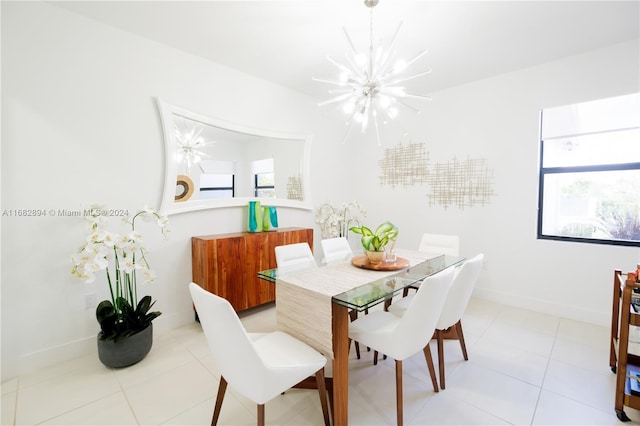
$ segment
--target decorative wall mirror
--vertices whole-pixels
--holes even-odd
[[[258,200],[264,205],[311,209],[309,170],[311,136],[281,133],[256,129],[205,116],[169,104],[157,98],[162,123],[165,142],[165,179],[161,210],[166,215],[196,210],[220,207],[243,206],[251,200]]]

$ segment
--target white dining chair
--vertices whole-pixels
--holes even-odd
[[[264,404],[315,373],[325,425],[329,425],[329,417],[324,372],[326,358],[308,345],[283,332],[277,331],[269,333],[247,333],[230,303],[225,299],[206,291],[192,281],[189,289],[205,335],[221,376],[211,425],[217,425],[226,389],[228,384],[236,391],[257,404],[257,425],[264,425],[265,417]]]
[[[321,244],[323,255],[322,264],[328,264],[333,262],[349,260],[353,257],[353,252],[346,238],[344,237],[337,237],[333,238],[329,238],[321,240]]]
[[[315,258],[308,243],[304,242],[300,243],[296,243],[283,245],[275,247],[276,266],[279,268],[290,270],[305,269],[317,267],[317,263]]]
[[[387,355],[395,360],[396,372],[396,395],[397,425],[403,425],[403,404],[402,361],[422,350],[424,354],[433,385],[434,393],[439,391],[429,344],[434,333],[436,324],[443,308],[445,300],[453,278],[453,268],[448,268],[440,272],[425,278],[403,315],[399,316],[381,310],[373,312],[350,323],[349,332],[350,338],[368,346],[374,350]]]
[[[420,242],[418,251],[427,253],[440,255],[459,256],[459,236],[455,235],[438,234],[424,233]],[[402,297],[406,297],[409,293],[409,289],[416,289],[418,286],[408,286],[403,291]],[[385,303],[385,309],[388,309],[390,302]]]
[[[469,360],[462,328],[461,319],[467,307],[474,287],[478,280],[482,267],[484,255],[479,254],[465,262],[456,272],[441,314],[436,325],[434,337],[437,341],[440,383],[440,389],[445,389],[444,340],[447,334],[459,340],[464,359]],[[397,316],[403,316],[412,303],[412,299],[417,296],[412,294],[399,300],[388,307],[388,311]]]
[[[422,252],[455,256],[459,256],[459,236],[455,235],[436,234],[424,233],[421,239],[418,250]]]

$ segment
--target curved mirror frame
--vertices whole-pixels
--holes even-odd
[[[262,205],[307,209],[312,210],[309,173],[311,136],[270,131],[232,123],[219,119],[202,115],[167,103],[157,97],[158,108],[160,112],[165,142],[165,180],[160,211],[167,215],[205,209],[241,206],[246,206],[249,201],[260,201]],[[214,191],[200,194],[200,181],[204,174],[221,173],[233,176],[233,198],[209,198]],[[273,166],[274,188],[265,190],[274,193],[274,197],[253,197],[255,175],[261,167],[269,168],[269,163]]]

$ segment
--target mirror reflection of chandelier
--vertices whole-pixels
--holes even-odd
[[[349,129],[343,141],[347,138],[354,123],[360,124],[361,132],[365,133],[371,121],[375,129],[378,145],[380,145],[379,124],[379,118],[384,124],[398,115],[398,106],[401,105],[417,113],[421,112],[417,108],[407,103],[407,99],[431,100],[431,97],[406,93],[401,83],[429,74],[432,70],[427,70],[410,75],[404,75],[406,69],[427,53],[427,49],[422,50],[409,61],[396,60],[394,46],[402,23],[399,24],[388,47],[380,46],[375,47],[373,41],[373,8],[377,5],[379,0],[364,0],[364,4],[370,9],[369,47],[366,53],[359,52],[355,47],[345,28],[342,28],[351,52],[346,55],[346,63],[341,63],[328,55],[327,59],[341,71],[339,81],[313,78],[313,80],[338,86],[338,88],[329,91],[334,97],[317,105],[321,106],[342,103],[342,110],[351,117],[348,123]]]
[[[175,128],[176,146],[176,161],[179,163],[186,163],[186,173],[190,169],[192,165],[197,165],[203,173],[204,171],[200,163],[203,158],[210,158],[207,154],[201,151],[201,149],[213,143],[206,141],[201,135],[203,129],[197,129],[194,127],[183,132],[176,126]]]

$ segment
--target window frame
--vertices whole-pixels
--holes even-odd
[[[235,175],[236,174],[228,174],[231,178],[231,186],[229,187],[219,187],[215,186],[209,187],[208,186],[202,187],[201,185],[200,190],[202,192],[207,192],[212,191],[210,192],[221,191],[227,191],[231,190],[231,197],[229,197],[217,198],[219,199],[234,198],[236,193],[235,188],[236,190]]]
[[[539,168],[537,227],[537,239],[544,240],[564,241],[607,245],[640,247],[640,241],[578,237],[544,234],[543,229],[544,203],[544,189],[545,177],[548,175],[568,173],[569,174],[592,172],[590,173],[617,171],[640,170],[640,162],[595,164],[584,166],[564,166],[544,167],[544,151],[545,141],[551,141],[557,138],[553,137],[547,139],[543,138],[543,114],[544,110],[541,110],[539,118],[540,129],[539,138]],[[588,132],[577,135],[565,135],[562,137],[575,136],[585,136],[594,133],[612,133],[638,128],[633,126],[632,128],[618,128],[606,130],[599,132]]]
[[[272,185],[260,185],[258,184],[259,178],[260,175],[267,174],[271,174],[275,176],[274,172],[266,172],[262,173],[256,173],[252,176],[254,176],[254,195],[257,197],[265,197],[258,194],[262,190],[269,189],[273,189],[275,194],[275,183]],[[271,197],[266,197],[269,198]]]

